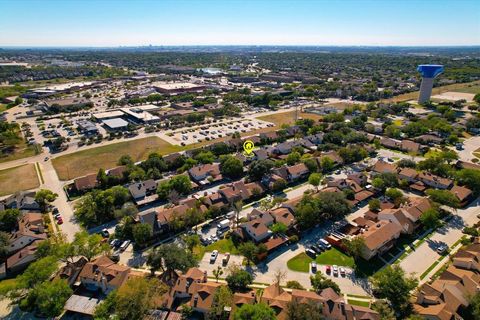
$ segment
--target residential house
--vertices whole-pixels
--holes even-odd
[[[6,262],[6,266],[7,272],[12,273],[17,273],[25,269],[31,263],[37,259],[36,253],[39,243],[44,240],[35,240],[29,245],[23,248],[14,254],[7,258]]]
[[[372,169],[372,175],[374,176],[379,174],[388,173],[392,173],[396,174],[397,172],[397,168],[395,164],[393,164],[386,162],[382,160],[378,160],[374,165]]]
[[[176,307],[180,305],[179,301],[180,302],[186,302],[190,300],[192,296],[192,291],[191,291],[193,283],[207,283],[207,272],[194,267],[189,269],[185,274],[180,274],[174,273],[171,279],[169,279],[167,284],[170,288],[168,292],[164,295],[164,299],[163,306],[167,308],[172,310],[176,310]]]
[[[104,294],[109,294],[112,290],[117,289],[127,280],[130,272],[130,268],[126,266],[116,264],[106,256],[101,256],[92,261],[85,264],[78,277],[83,286],[90,291],[100,291]]]
[[[473,244],[468,246],[464,249],[459,250],[452,258],[453,262],[437,279],[430,283],[423,284],[417,292],[414,308],[415,312],[426,319],[439,320],[463,319],[459,313],[466,310],[470,304],[470,297],[479,293],[480,280],[480,276],[478,268],[478,264],[480,252],[480,246],[477,238]]]
[[[223,178],[220,171],[220,166],[217,162],[213,164],[204,164],[195,166],[188,170],[190,176],[196,183],[200,185],[204,185],[222,180]]]
[[[98,174],[93,173],[88,175],[78,178],[74,180],[74,185],[75,189],[79,192],[90,190],[98,186],[97,175]]]
[[[182,218],[190,209],[197,208],[200,213],[203,213],[207,211],[207,207],[205,205],[198,203],[196,199],[192,198],[181,201],[178,205],[172,207],[164,208],[160,209],[156,214],[156,222],[152,221],[151,216],[149,215],[146,223],[150,223],[157,228],[158,232],[161,232],[169,227],[169,223],[176,218]]]
[[[255,242],[258,243],[263,241],[269,238],[272,234],[272,232],[264,222],[260,219],[255,219],[241,224],[240,226],[243,231]]]
[[[409,140],[403,140],[401,141],[400,150],[401,150],[405,152],[413,153],[417,154],[420,150],[421,145],[419,143]]]
[[[428,172],[420,172],[418,175],[418,180],[422,182],[426,185],[433,188],[440,189],[449,189],[453,184],[453,180],[446,178],[441,177]]]
[[[40,210],[40,206],[35,200],[35,192],[18,192],[8,197],[2,202],[4,207],[4,208],[11,209],[27,210],[31,210],[35,211]]]
[[[10,235],[9,242],[8,252],[11,253],[15,252],[27,246],[32,244],[34,241],[47,239],[47,234],[45,233],[42,214],[38,213],[25,213],[21,218],[18,223],[18,230],[14,232]]]
[[[462,207],[466,206],[469,202],[473,200],[473,192],[469,188],[462,186],[454,185],[450,191],[450,192],[454,194],[460,202],[460,206]]]
[[[145,181],[133,183],[128,186],[129,191],[132,197],[137,204],[142,202],[148,196],[155,194],[157,189],[157,184],[154,179],[150,179]]]
[[[321,167],[321,163],[323,158],[325,157],[330,158],[333,162],[335,166],[342,165],[344,162],[342,157],[335,151],[330,151],[326,152],[322,152],[320,156],[316,158],[319,167]]]
[[[55,279],[61,279],[66,281],[70,287],[71,287],[76,283],[78,276],[85,265],[88,261],[87,259],[83,257],[79,257],[76,261],[67,264],[61,268],[57,274],[56,273]]]
[[[395,223],[388,221],[379,221],[374,225],[366,228],[358,235],[364,239],[365,243],[362,252],[362,256],[365,260],[369,260],[377,254],[381,254],[387,251],[394,246],[395,240],[399,238],[402,228]]]
[[[259,135],[262,142],[264,142],[264,144],[269,143],[270,143],[277,140],[279,137],[276,131],[269,131],[271,132],[260,133],[260,135]]]
[[[405,180],[410,183],[414,183],[417,182],[417,178],[418,174],[416,170],[412,168],[405,167],[403,168],[399,168],[398,174],[398,178],[401,180]]]
[[[293,228],[296,223],[296,222],[295,218],[293,214],[293,210],[286,207],[281,207],[270,210],[268,213],[273,217],[275,223],[282,223],[290,229]]]
[[[308,167],[303,163],[300,163],[295,165],[286,167],[287,173],[287,181],[295,181],[303,178],[307,176],[309,173]]]
[[[393,222],[402,228],[401,232],[405,234],[412,234],[415,229],[416,225],[410,219],[406,217],[401,208],[396,209],[392,208],[390,209],[386,209],[379,212],[377,216],[378,220],[383,221],[381,220]]]
[[[382,137],[380,140],[380,144],[385,147],[387,148],[394,149],[400,149],[401,147],[401,141],[385,137]]]
[[[214,282],[206,282],[193,282],[189,290],[191,294],[191,298],[187,305],[191,307],[195,311],[199,312],[203,314],[207,314],[211,308],[214,301],[215,294],[220,287],[225,284]]]
[[[123,179],[124,175],[124,174],[127,170],[127,167],[122,165],[123,166],[118,166],[109,170],[108,170],[107,174],[109,177],[113,177],[117,179]]]

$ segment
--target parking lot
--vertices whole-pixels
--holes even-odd
[[[213,270],[216,270],[219,266],[223,268],[227,268],[233,265],[242,265],[243,257],[238,255],[231,255],[226,264],[222,262],[226,254],[219,253],[217,257],[213,263],[212,263],[210,259],[211,255],[211,252],[206,252],[199,264],[199,268],[206,271],[209,276],[213,275]],[[221,277],[223,278],[226,276],[225,272]]]
[[[186,145],[213,139],[229,136],[236,132],[244,133],[255,130],[262,129],[275,126],[274,124],[269,122],[256,119],[243,119],[241,120],[233,120],[220,123],[214,123],[194,128],[179,130],[167,133],[173,141],[174,143],[179,144]]]

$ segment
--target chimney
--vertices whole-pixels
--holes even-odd
[[[204,282],[206,283],[207,281],[207,271],[204,271],[203,276],[204,274],[203,281]]]
[[[199,297],[197,293],[194,297],[193,306],[195,308],[197,307],[198,301],[198,299]]]

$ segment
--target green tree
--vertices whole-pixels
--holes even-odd
[[[222,175],[231,179],[236,179],[240,178],[243,174],[243,164],[238,158],[231,156],[225,156],[221,158],[220,168]]]
[[[221,266],[218,266],[216,270],[215,268],[212,272],[215,278],[217,283],[218,283],[219,278],[222,274],[223,276],[223,271]]]
[[[233,307],[233,295],[230,289],[226,286],[220,286],[215,292],[213,298],[213,302],[206,319],[228,319],[228,314],[225,314],[224,307]],[[223,315],[220,318],[219,315]]]
[[[288,165],[293,165],[300,161],[301,156],[300,153],[296,152],[292,152],[287,156],[286,161]]]
[[[58,270],[59,264],[57,258],[52,256],[50,256],[38,260],[29,265],[25,272],[17,278],[18,288],[23,289],[30,289],[35,287],[43,282],[47,280]]]
[[[319,303],[315,303],[311,301],[306,303],[300,302],[294,298],[292,301],[288,302],[287,306],[286,315],[286,320],[302,320],[306,319],[313,320],[323,320],[324,318],[322,311],[322,305]]]
[[[65,303],[72,294],[73,292],[65,280],[53,280],[52,282],[46,281],[41,284],[36,288],[35,288],[31,294],[33,294],[35,298],[35,306],[41,315],[48,317],[55,317],[61,314],[63,310]]]
[[[20,215],[20,211],[17,209],[5,209],[7,210],[0,211],[0,231],[10,232],[16,228],[18,223],[18,220]]]
[[[193,252],[193,250],[196,246],[200,245],[200,238],[198,234],[195,234],[191,235],[187,235],[182,238],[190,252]]]
[[[472,315],[472,319],[480,319],[480,293],[476,293],[476,294],[469,298],[470,305],[468,308],[468,312]],[[480,104],[480,102],[476,102]],[[465,319],[467,319],[466,316]]]
[[[149,253],[147,257],[147,263],[150,267],[152,272],[160,269],[170,274],[175,270],[186,272],[188,269],[197,265],[197,263],[191,252],[185,250],[177,245],[172,243],[173,244],[163,244],[156,248],[152,249]]]
[[[321,174],[317,173],[311,173],[308,179],[309,184],[310,184],[315,187],[316,191],[318,191],[318,186],[320,185],[322,177]]]
[[[9,250],[10,242],[10,234],[6,233],[7,232],[0,231],[0,259],[4,259],[7,255]]]
[[[426,192],[428,196],[429,196],[431,200],[440,204],[448,206],[452,208],[459,208],[460,204],[460,202],[458,198],[451,192],[447,190],[428,189]]]
[[[294,280],[289,280],[291,281],[287,281],[286,286],[286,288],[292,289],[305,290],[305,289],[298,281]]]
[[[46,189],[41,189],[35,193],[35,201],[39,204],[42,211],[42,212],[46,212],[47,205],[55,200],[58,196],[58,194]]]
[[[114,319],[116,318],[111,316],[115,313],[115,307],[117,299],[117,290],[112,290],[107,296],[100,304],[96,306],[93,317],[96,320],[108,320],[112,318]]]
[[[404,270],[399,265],[394,265],[392,266],[388,266],[375,274],[370,279],[373,288],[378,294],[380,298],[386,298],[394,310],[399,314],[403,316],[408,316],[411,311],[410,296],[413,289],[417,287],[419,281],[414,277],[407,277]]]
[[[90,235],[86,231],[82,231],[75,234],[73,243],[72,244],[75,249],[76,247],[76,253],[85,257],[89,261],[90,261],[97,256],[101,254],[107,254],[111,251],[108,243],[103,242],[102,236],[98,234],[94,234]]]
[[[384,301],[380,300],[378,300],[373,303],[372,302],[371,308],[379,313],[380,317],[380,320],[396,320],[395,314],[388,304]]]
[[[335,162],[329,157],[325,157],[327,156],[323,157],[322,157],[320,161],[320,166],[323,173],[326,173],[332,171],[335,166]]]
[[[339,295],[341,291],[339,286],[333,281],[331,279],[327,279],[321,272],[317,272],[315,275],[310,277],[311,284],[314,290],[318,293],[319,293],[324,289],[328,288],[332,288]]]
[[[284,223],[279,222],[274,224],[269,227],[273,234],[277,235],[280,234],[284,234],[287,232],[288,228]]]
[[[163,294],[167,292],[167,287],[156,278],[135,277],[127,280],[118,290],[116,295],[115,312],[120,319],[143,319],[147,312],[155,307],[155,300],[159,299]]]
[[[368,204],[370,210],[373,211],[377,212],[380,211],[381,207],[381,203],[379,199],[375,198],[371,200],[370,200]]]
[[[394,203],[397,208],[401,203],[405,201],[405,199],[403,193],[399,190],[395,188],[388,188],[385,193],[386,196],[393,200]]]
[[[275,181],[272,186],[272,191],[274,192],[278,192],[282,191],[286,188],[287,184],[287,181],[283,179],[279,179]]]
[[[271,168],[273,168],[274,164],[271,160],[267,159],[265,160],[261,160],[253,161],[250,166],[249,169],[248,174],[251,179],[255,181],[261,180],[263,176],[269,172]]]
[[[235,310],[234,317],[235,320],[275,320],[276,316],[274,310],[267,305],[263,303],[260,303],[252,305],[248,304],[244,304],[239,308]]]
[[[245,257],[247,261],[247,265],[250,265],[251,262],[254,261],[257,255],[257,247],[254,243],[249,241],[250,242],[245,242],[241,244],[238,248],[240,253],[241,254]]]
[[[436,209],[432,208],[431,208],[427,210],[420,216],[420,220],[423,225],[428,228],[434,228],[440,225],[440,217],[439,213]]]
[[[456,176],[457,174],[457,179],[459,184],[464,185],[469,188],[476,194],[480,194],[480,170],[470,169],[464,169],[457,171]]]
[[[141,247],[145,246],[148,242],[148,241],[152,239],[153,235],[153,230],[151,224],[141,223],[133,226],[133,237],[136,244]]]
[[[343,243],[347,249],[348,253],[356,260],[358,260],[362,255],[363,250],[365,247],[365,239],[362,237],[359,236],[355,237],[350,240],[344,239]]]
[[[225,279],[230,289],[235,292],[240,291],[246,290],[250,284],[252,284],[253,280],[253,276],[248,272],[244,270],[237,267],[233,267],[235,268],[231,268],[230,272],[226,278],[227,279]]]

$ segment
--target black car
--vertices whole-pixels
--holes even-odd
[[[308,247],[305,251],[305,253],[309,256],[314,259],[316,258],[316,252],[313,250],[309,248]]]
[[[311,249],[317,253],[318,254],[319,254],[323,251],[322,248],[322,247],[315,245],[311,245],[310,249]]]

